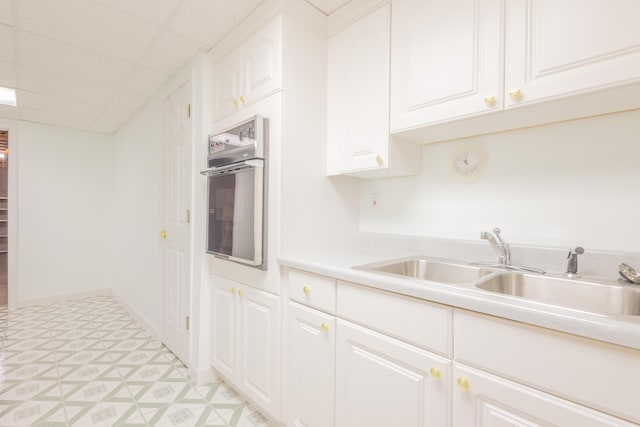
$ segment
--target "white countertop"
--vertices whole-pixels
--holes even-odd
[[[410,254],[398,253],[394,257],[387,254],[354,252],[338,253],[286,256],[277,258],[280,265],[363,285],[464,309],[496,316],[576,335],[633,348],[640,349],[640,316],[609,316],[552,306],[516,297],[511,297],[475,289],[471,286],[448,285],[353,269],[353,266],[400,258]]]

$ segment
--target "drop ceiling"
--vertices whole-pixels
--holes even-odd
[[[0,86],[16,88],[18,107],[0,105],[0,118],[18,119],[104,133],[113,133],[148,101],[169,77],[181,69],[200,51],[207,51],[265,0],[0,0]],[[350,0],[310,0],[312,4],[326,14],[332,13]]]

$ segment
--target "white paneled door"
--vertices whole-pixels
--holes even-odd
[[[163,229],[159,235],[163,240],[163,297],[161,338],[163,343],[187,365],[189,361],[189,324],[190,302],[190,263],[191,171],[191,83],[187,82],[164,101],[164,120],[165,126],[163,152]]]

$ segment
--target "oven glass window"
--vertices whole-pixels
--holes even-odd
[[[255,178],[256,168],[247,168],[209,177],[209,198],[208,239],[207,248],[208,252],[226,255],[254,262],[255,251],[254,240],[254,214]]]

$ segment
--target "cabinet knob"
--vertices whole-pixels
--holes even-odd
[[[512,89],[508,92],[510,97],[514,100],[517,100],[521,98],[522,94],[521,89],[517,88],[513,88],[515,89]]]
[[[495,96],[488,96],[484,98],[484,102],[489,106],[492,106],[496,104],[496,100]]]
[[[166,230],[161,230],[160,232],[160,236],[162,239],[166,239],[167,238],[167,234]]]
[[[242,297],[244,296],[244,291],[240,290],[239,289],[238,294],[241,298]]]
[[[322,323],[321,326],[322,331],[328,331],[329,327],[328,324],[324,323]]]
[[[236,99],[234,98],[233,102],[234,106],[235,106],[237,107],[239,103],[238,99]]]
[[[231,288],[231,293],[234,294],[236,293],[236,288]]]
[[[305,294],[309,294],[311,290],[308,286],[304,286],[303,289],[303,293]]]
[[[457,380],[457,384],[460,389],[465,391],[470,389],[470,384],[468,380],[464,378],[460,377]]]
[[[439,380],[441,377],[441,372],[438,368],[432,367],[429,372],[430,372],[431,377],[437,380]]]
[[[382,165],[383,163],[383,159],[381,155],[377,155],[376,160],[376,162],[379,164],[377,165]]]
[[[244,96],[240,96],[240,101],[243,105],[246,101]]]

